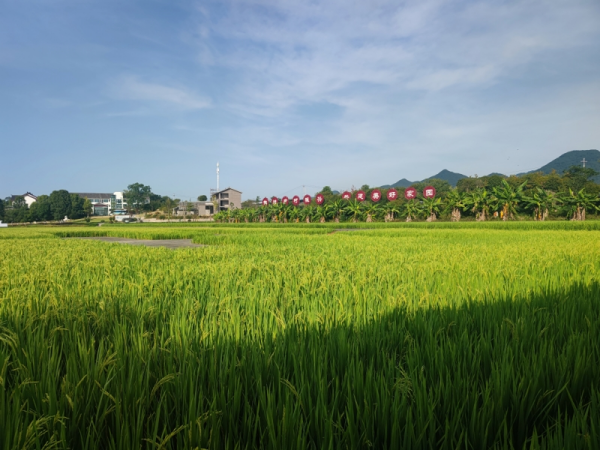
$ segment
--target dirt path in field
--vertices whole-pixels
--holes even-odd
[[[178,248],[190,248],[205,247],[205,245],[197,244],[192,243],[192,239],[182,239],[160,240],[147,240],[113,237],[74,237],[65,239],[72,239],[95,240],[106,242],[115,243],[135,245],[143,245],[149,247],[164,247],[173,249]]]

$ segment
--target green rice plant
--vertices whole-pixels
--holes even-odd
[[[600,317],[600,242],[596,222],[460,223],[290,224],[232,224],[185,226],[127,226],[8,229],[0,248],[0,448],[165,449],[196,448],[304,448],[597,448],[599,443]],[[90,235],[154,239],[190,238],[208,247],[174,250],[64,238]]]

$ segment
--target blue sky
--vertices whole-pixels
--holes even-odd
[[[348,0],[308,1],[224,0],[220,1],[86,0],[0,0],[0,197],[30,191],[38,195],[62,188],[74,192],[116,192],[135,182],[149,184],[156,193],[189,199],[215,188],[215,162],[221,165],[221,187],[231,186],[244,192],[243,198],[301,193],[303,184],[311,194],[326,184],[341,190],[366,184],[373,186],[395,182],[401,178],[417,180],[447,169],[469,175],[499,172],[509,174],[535,169],[568,150],[600,148],[600,4],[597,0],[507,1],[355,1]]]

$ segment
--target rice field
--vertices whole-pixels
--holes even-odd
[[[340,224],[296,224],[120,225],[97,227],[41,227],[0,229],[0,449],[23,449],[412,449],[591,449],[600,448],[600,222],[527,223],[343,224],[349,231],[338,231]],[[174,250],[62,238],[81,236],[108,236],[144,239],[190,239],[206,247]]]

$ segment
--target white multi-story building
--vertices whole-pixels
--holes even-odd
[[[116,192],[112,193],[76,193],[79,197],[89,199],[92,204],[92,215],[103,216],[117,214],[125,214],[127,205],[126,199],[123,196],[123,192]]]

